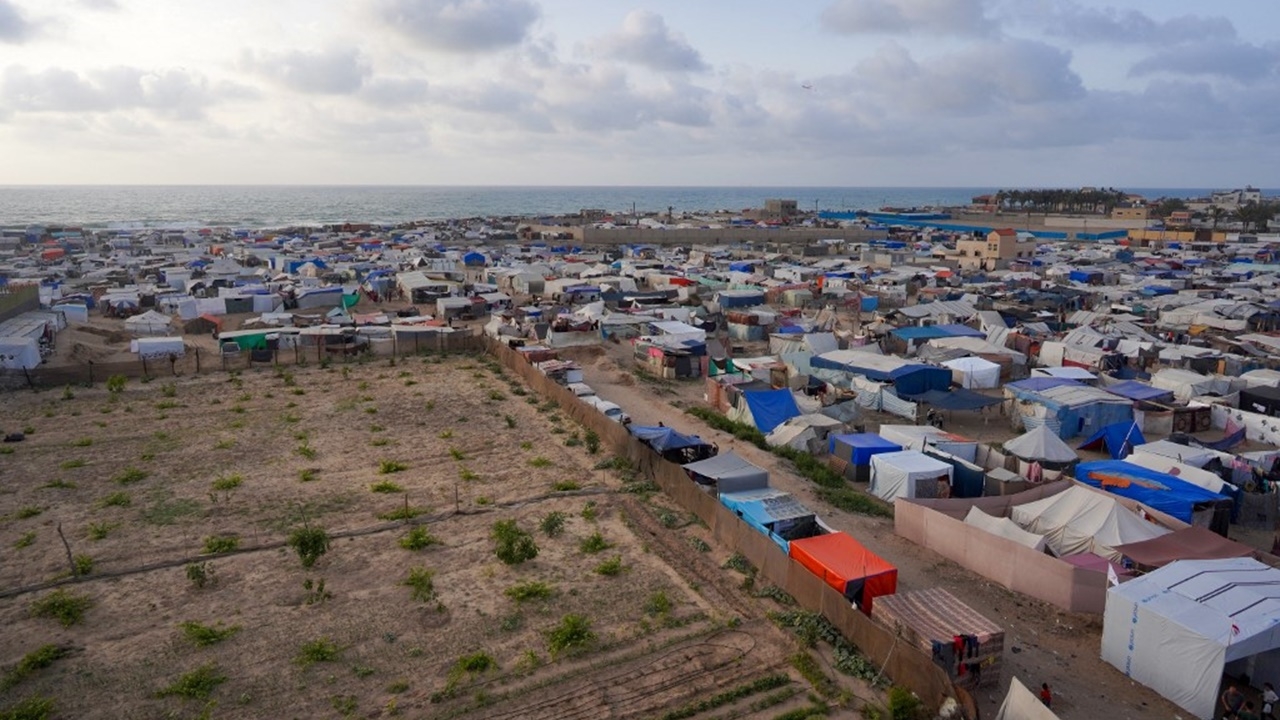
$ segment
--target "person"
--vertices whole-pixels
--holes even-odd
[[[1240,720],[1259,720],[1259,716],[1255,711],[1255,704],[1251,701],[1246,701],[1243,709],[1235,716]]]
[[[1273,688],[1272,684],[1268,682],[1263,684],[1262,703],[1263,701],[1261,717],[1265,720],[1275,720],[1274,711],[1277,703],[1280,703],[1280,697]]]
[[[1229,685],[1221,697],[1221,703],[1223,707],[1223,718],[1229,720],[1238,720],[1240,712],[1244,704],[1245,699],[1243,693],[1233,685]]]
[[[1052,694],[1049,685],[1046,683],[1042,683],[1041,689],[1039,695],[1041,702],[1048,708],[1052,708]]]

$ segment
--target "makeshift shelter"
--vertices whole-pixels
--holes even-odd
[[[174,329],[171,323],[172,319],[168,316],[153,310],[149,310],[145,312],[126,319],[124,323],[126,331],[135,337],[169,336],[173,333]]]
[[[1082,483],[1131,499],[1190,524],[1206,526],[1225,536],[1229,520],[1231,499],[1180,479],[1172,475],[1125,462],[1112,460],[1083,463],[1076,467],[1075,476]]]
[[[1112,459],[1121,459],[1132,453],[1134,447],[1147,443],[1137,422],[1130,421],[1110,424],[1099,429],[1080,445],[1078,449],[1097,450],[1106,449],[1110,454]]]
[[[940,363],[951,370],[953,382],[963,388],[968,389],[987,389],[999,387],[1001,367],[997,364],[978,357],[962,357]]]
[[[768,487],[768,472],[729,450],[709,458],[684,465],[684,469],[691,479],[704,486],[709,486],[719,492],[737,492]]]
[[[871,457],[870,482],[869,491],[878,498],[891,502],[900,497],[911,498],[950,497],[953,469],[951,465],[930,457],[919,451],[907,450],[897,452],[878,454]]]
[[[976,507],[971,507],[964,519],[965,523],[981,529],[987,532],[1041,552],[1045,551],[1047,542],[1044,536],[1026,531],[1007,517],[995,517],[984,512]]]
[[[1045,425],[1040,425],[1015,438],[1004,443],[1003,448],[1004,452],[1027,462],[1035,462],[1058,468],[1066,466],[1079,460],[1079,455]]]
[[[1249,558],[1206,560],[1178,560],[1152,572],[1109,589],[1104,613],[1101,652],[1102,659],[1198,718],[1215,718],[1223,673],[1273,679],[1280,671],[1280,571]]]
[[[1243,557],[1258,558],[1258,551],[1244,544],[1230,540],[1199,526],[1189,526],[1154,539],[1121,545],[1114,549],[1140,567],[1158,568],[1177,560],[1198,560]]]
[[[814,536],[826,532],[816,514],[803,505],[790,494],[773,488],[764,488],[732,493],[721,493],[719,499],[722,504],[752,527],[768,537],[788,553],[790,541]]]
[[[1172,392],[1177,401],[1186,402],[1195,396],[1225,396],[1246,384],[1233,378],[1227,378],[1220,376],[1208,376],[1192,371],[1179,368],[1165,368],[1153,373],[1150,383],[1156,388]]]
[[[928,425],[881,424],[879,431],[880,435],[890,441],[900,444],[904,450],[923,450],[932,447],[970,462],[976,461],[978,442]]]
[[[764,439],[771,447],[784,446],[808,452],[815,443],[818,450],[824,446],[830,432],[845,426],[843,422],[819,413],[794,416],[773,429]]]
[[[1015,676],[1011,681],[1009,688],[994,720],[1059,720],[1056,714],[1042,703],[1037,694],[1030,690]]]
[[[1059,378],[1030,378],[1026,380],[1006,384],[1004,388],[1006,408],[1015,429],[1030,429],[1041,424],[1047,425],[1064,440],[1086,433],[1092,434],[1096,429],[1114,423],[1133,419],[1133,402],[1102,390]]]
[[[1160,440],[1144,444],[1136,445],[1133,449],[1135,455],[1150,454],[1174,459],[1182,463],[1198,468],[1203,468],[1215,459],[1229,461],[1233,456],[1212,449],[1200,447],[1194,447],[1166,440]]]
[[[954,684],[968,688],[997,684],[1000,679],[1004,640],[1004,630],[943,588],[929,588],[880,597],[875,604],[874,619],[891,630],[894,635],[932,657],[946,672]],[[962,652],[956,652],[954,641],[957,636],[962,638]]]
[[[828,438],[828,453],[846,463],[845,478],[866,483],[870,478],[870,460],[876,454],[902,451],[903,447],[874,433],[854,433],[856,434],[833,435]]]
[[[1060,493],[1035,501],[1010,507],[1010,518],[1023,529],[1045,537],[1047,548],[1056,556],[1060,557],[1088,552],[1113,560],[1119,560],[1121,556],[1115,546],[1150,539],[1168,534],[1170,530],[1143,519],[1108,496],[1074,485]]]
[[[0,338],[0,368],[7,369],[32,369],[38,367],[42,361],[38,339],[34,337],[6,336]]]
[[[789,550],[790,557],[835,589],[864,613],[871,615],[875,597],[895,594],[897,585],[897,568],[867,549],[850,536],[841,531],[792,541]]]
[[[1103,388],[1106,392],[1135,401],[1142,402],[1168,403],[1174,401],[1174,394],[1172,390],[1157,388],[1147,384],[1132,380],[1128,380]]]
[[[741,400],[727,416],[731,419],[753,425],[766,434],[787,420],[801,414],[794,397],[789,389],[778,389],[774,390],[743,390]]]
[[[834,370],[862,376],[878,382],[892,382],[899,393],[908,395],[921,393],[930,390],[946,391],[951,385],[952,376],[949,369],[914,363],[899,357],[878,355],[860,350],[838,350],[817,355],[810,359],[810,366],[816,369]]]
[[[185,347],[181,337],[145,337],[132,340],[129,349],[143,359],[170,358],[181,357],[185,355]]]
[[[699,461],[715,456],[718,450],[714,444],[706,442],[696,435],[686,435],[666,426],[641,426],[629,423],[627,430],[667,460],[682,465]]]

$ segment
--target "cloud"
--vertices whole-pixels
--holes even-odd
[[[242,55],[242,66],[287,88],[304,94],[331,95],[351,94],[360,90],[371,73],[369,64],[359,52],[353,49],[332,49],[315,52],[295,51],[279,53],[256,53],[248,51]]]
[[[247,89],[233,85],[219,85],[213,88],[204,77],[181,70],[148,71],[133,67],[119,66],[83,74],[60,68],[50,68],[36,73],[19,66],[10,66],[0,77],[0,103],[21,112],[61,113],[104,112],[133,109],[145,109],[173,119],[192,120],[201,118],[208,107],[226,99],[247,97]]]
[[[944,36],[983,36],[992,34],[998,26],[994,21],[986,17],[982,0],[837,0],[822,11],[820,20],[827,29],[840,34],[911,34],[915,33]]]
[[[521,44],[531,27],[541,16],[540,8],[530,0],[375,0],[374,13],[381,22],[430,49],[461,53],[487,52]]]
[[[1165,45],[1214,40],[1234,40],[1238,34],[1231,21],[1224,17],[1210,17],[1190,15],[1177,16],[1163,21],[1156,20],[1138,10],[1123,10],[1112,7],[1091,7],[1069,0],[1039,0],[1035,3],[1024,0],[1008,0],[1001,10],[1015,16],[1020,22],[1042,28],[1049,36],[1067,39],[1077,43],[1130,45],[1137,44]]]
[[[20,44],[28,40],[36,34],[36,26],[26,19],[17,6],[10,0],[0,0],[0,43]]]
[[[427,80],[408,77],[378,77],[366,82],[360,92],[361,98],[373,105],[389,107],[420,104],[427,99],[430,86]]]
[[[1264,48],[1236,41],[1218,42],[1208,41],[1162,50],[1134,64],[1130,70],[1130,76],[1139,77],[1162,73],[1217,76],[1248,83],[1273,76],[1280,65],[1280,52],[1276,47]]]
[[[645,10],[632,11],[625,19],[621,32],[603,38],[592,44],[595,51],[605,57],[638,65],[662,72],[707,70],[707,66],[700,54],[681,34],[672,32],[661,15]]]
[[[117,0],[77,0],[80,5],[89,9],[100,11],[116,11],[121,8]]]

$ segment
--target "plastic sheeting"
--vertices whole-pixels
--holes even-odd
[[[710,458],[682,466],[692,476],[698,476],[715,485],[720,492],[735,492],[768,487],[768,471],[753,464],[730,450]]]
[[[946,483],[949,491],[953,470],[950,465],[914,450],[874,455],[871,460],[870,491],[873,495],[890,502],[898,498],[935,497],[939,494],[936,487],[921,489],[922,483]]]
[[[1098,430],[1079,446],[1079,449],[1097,450],[1105,446],[1112,459],[1121,459],[1130,454],[1136,446],[1145,444],[1146,440],[1136,422],[1130,421],[1125,421],[1118,423],[1113,423]]]
[[[1036,461],[1060,464],[1075,462],[1079,455],[1046,426],[1041,425],[1003,444],[1005,452],[1027,461]]]
[[[767,434],[779,425],[791,418],[801,414],[794,397],[789,389],[780,389],[763,391],[744,391],[743,396],[750,411],[756,427],[762,432]]]
[[[953,375],[953,381],[966,389],[987,389],[999,387],[1001,365],[976,357],[964,357],[943,362],[942,365],[950,369]]]
[[[1229,498],[1179,479],[1169,474],[1144,468],[1134,464],[1121,461],[1099,461],[1079,464],[1075,472],[1076,478],[1081,482],[1136,501],[1188,523],[1192,523],[1194,511],[1203,505],[1229,502]]]
[[[1168,529],[1142,519],[1106,495],[1074,486],[1061,493],[1036,501],[1011,507],[1011,519],[1025,530],[1045,537],[1048,548],[1058,557],[1088,552],[1116,561],[1122,559],[1115,547],[1122,544],[1152,539],[1169,533]]]
[[[1037,695],[1030,690],[1015,676],[1011,681],[1009,689],[996,715],[994,720],[1058,720],[1058,716],[1042,703]]]
[[[790,556],[819,578],[840,592],[863,612],[871,615],[874,597],[895,594],[897,586],[897,568],[863,546],[850,536],[842,532],[836,532],[790,542]]]

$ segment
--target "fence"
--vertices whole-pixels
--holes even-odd
[[[262,366],[320,364],[330,363],[345,364],[367,361],[369,357],[401,357],[417,355],[480,352],[485,348],[483,337],[465,332],[439,333],[418,333],[414,332],[371,343],[358,353],[346,346],[304,345],[282,348],[221,353],[196,346],[187,346],[183,355],[154,357],[115,362],[87,362],[71,365],[39,367],[27,370],[0,370],[0,391],[26,388],[45,389],[77,385],[91,385],[116,375],[137,379],[158,379],[242,370]]]
[[[949,696],[967,700],[955,689],[946,674],[932,659],[853,607],[843,595],[782,552],[777,545],[734,515],[712,496],[698,489],[679,465],[666,460],[630,434],[623,425],[610,420],[523,360],[518,353],[498,342],[486,339],[487,350],[540,395],[557,402],[562,412],[600,437],[603,445],[631,461],[641,475],[651,479],[669,496],[708,525],[717,541],[734,552],[740,553],[759,569],[760,576],[791,594],[802,608],[821,613],[874,664],[885,668],[885,675],[908,688],[932,708],[938,708]],[[971,702],[966,703],[970,717],[977,717]]]

